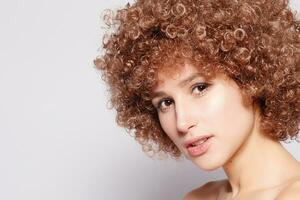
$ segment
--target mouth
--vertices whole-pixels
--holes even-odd
[[[197,146],[202,144],[208,140],[208,139],[212,137],[212,135],[204,135],[206,136],[201,136],[190,140],[185,143],[185,147],[187,148]]]
[[[195,138],[194,140],[190,140],[187,144],[186,142],[186,148],[188,153],[191,157],[195,157],[200,156],[206,153],[208,150],[212,142],[213,141],[209,138],[212,138],[212,136],[204,136],[206,137],[201,137],[200,139]]]

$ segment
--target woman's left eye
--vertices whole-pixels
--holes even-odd
[[[198,94],[202,93],[205,89],[208,89],[206,88],[210,85],[206,83],[199,83],[195,84],[192,88],[192,92]]]

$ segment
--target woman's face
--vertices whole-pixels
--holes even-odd
[[[187,158],[204,170],[213,170],[224,165],[233,155],[246,140],[251,133],[254,126],[254,113],[251,107],[247,108],[243,105],[240,91],[236,83],[230,79],[225,79],[225,75],[217,75],[213,80],[206,80],[192,64],[186,62],[182,67],[182,70],[173,76],[169,74],[161,72],[159,75],[160,82],[154,90],[152,102],[157,109],[158,114],[161,126],[165,132]],[[195,144],[197,147],[187,148],[185,143],[204,135],[208,135],[213,136],[201,145]]]

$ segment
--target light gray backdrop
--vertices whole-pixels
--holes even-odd
[[[224,173],[221,169],[211,172],[203,172],[188,161],[154,160],[147,157],[141,150],[140,146],[122,129],[116,126],[114,119],[115,112],[106,108],[107,96],[104,85],[95,69],[92,62],[97,53],[103,33],[101,28],[100,15],[105,8],[116,8],[124,6],[128,1],[122,0],[115,0],[110,2],[106,0],[74,1],[48,0],[17,0],[5,1],[1,0],[0,5],[0,158],[0,199],[7,200],[116,200],[120,199],[129,200],[172,200],[181,199],[184,193],[210,180],[225,178]],[[299,144],[293,143],[285,146],[300,161]],[[292,0],[292,7],[300,9],[300,1]]]

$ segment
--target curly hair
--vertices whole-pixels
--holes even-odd
[[[158,72],[163,69],[172,72],[180,68],[180,60],[187,59],[199,66],[202,72],[208,76],[214,76],[218,71],[225,74],[236,82],[242,93],[246,104],[251,100],[259,105],[261,116],[260,126],[261,132],[278,141],[298,139],[300,116],[299,108],[300,52],[300,22],[295,13],[289,7],[289,0],[137,0],[133,5],[128,4],[123,8],[114,13],[111,9],[103,16],[108,30],[114,29],[112,33],[104,35],[102,44],[104,52],[94,60],[95,67],[102,72],[102,79],[109,87],[111,105],[117,112],[116,120],[117,124],[132,132],[134,137],[142,146],[145,153],[154,155],[160,151],[176,159],[182,155],[180,151],[161,128],[157,112],[151,102],[151,92],[158,82]]]

